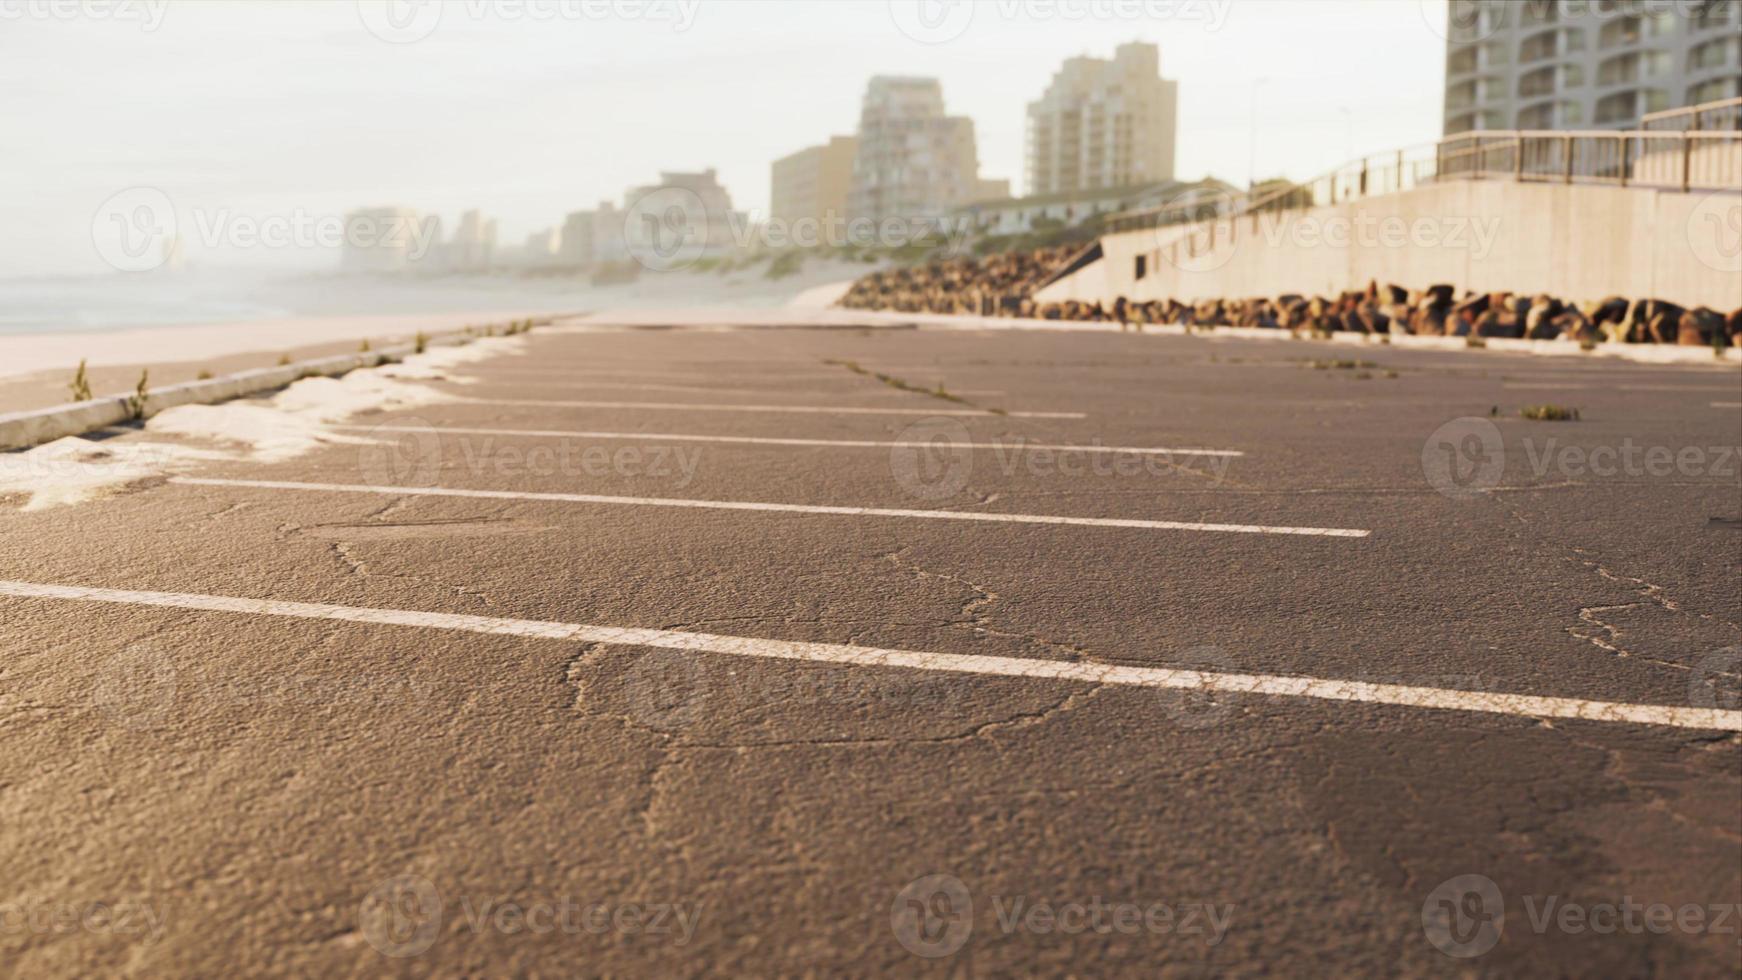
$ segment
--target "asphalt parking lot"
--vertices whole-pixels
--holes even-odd
[[[26,973],[571,974],[1738,975],[1742,961],[1742,378],[1730,370],[1299,342],[1097,333],[880,330],[613,330],[573,324],[528,335],[523,352],[457,368],[437,386],[455,400],[349,419],[346,443],[278,463],[221,461],[77,506],[5,513],[0,545],[4,815],[0,958]],[[1579,410],[1577,422],[1529,421],[1518,410],[1545,402]]]

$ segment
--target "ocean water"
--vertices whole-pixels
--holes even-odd
[[[159,326],[271,320],[299,317],[483,312],[532,307],[564,311],[588,308],[600,298],[584,279],[527,279],[486,277],[421,280],[346,276],[274,276],[198,273],[16,279],[0,279],[0,335],[81,332]]]
[[[0,336],[318,317],[487,312],[534,309],[555,313],[696,305],[731,307],[780,306],[805,289],[864,274],[865,266],[811,260],[795,275],[771,281],[760,267],[724,275],[697,271],[645,272],[633,283],[596,288],[583,276],[483,276],[420,278],[326,274],[281,275],[193,272],[0,280]]]

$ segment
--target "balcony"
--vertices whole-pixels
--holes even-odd
[[[1619,48],[1639,43],[1644,37],[1641,19],[1637,16],[1629,16],[1618,19],[1603,26],[1599,34],[1599,48],[1604,49]]]
[[[1560,28],[1536,34],[1526,39],[1520,46],[1519,63],[1524,64],[1544,60],[1558,58],[1573,52],[1582,51],[1584,47],[1582,31],[1570,28]]]

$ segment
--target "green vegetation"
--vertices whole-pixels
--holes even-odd
[[[214,376],[212,372],[203,368],[196,374],[196,380],[204,381],[205,380],[212,380]]]
[[[878,372],[868,370],[855,361],[832,359],[826,359],[824,363],[844,367],[857,374],[872,377],[884,384],[901,391],[925,395],[960,404],[968,404],[962,397],[949,393],[940,380],[935,388],[928,389],[914,385],[902,379]],[[1004,414],[1000,409],[987,409],[998,414]]]
[[[1528,406],[1520,409],[1520,416],[1526,419],[1540,421],[1577,421],[1580,417],[1579,409],[1551,404],[1540,405]]]
[[[1305,366],[1318,370],[1366,370],[1379,367],[1375,362],[1353,359],[1312,359],[1304,362]]]
[[[1104,214],[1094,214],[1075,226],[1066,227],[1063,222],[1056,219],[1037,219],[1029,232],[1019,234],[983,236],[975,242],[973,250],[976,255],[982,256],[1009,251],[1028,251],[1065,245],[1086,245],[1099,238],[1103,234]]]
[[[73,380],[69,385],[73,402],[79,402],[91,400],[93,395],[87,374],[87,367],[85,359],[81,359]]]
[[[148,370],[143,370],[136,386],[134,393],[128,397],[126,403],[129,417],[133,419],[143,419],[146,411],[149,385]]]
[[[420,354],[425,352],[428,345],[428,338],[422,331],[418,331],[414,337],[414,352]]]
[[[801,270],[804,257],[804,253],[800,250],[793,249],[780,252],[770,263],[764,274],[765,278],[776,280],[796,274]]]

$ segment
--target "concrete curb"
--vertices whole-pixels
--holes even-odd
[[[398,361],[417,352],[415,344],[403,344],[377,351],[309,360],[147,390],[143,411],[136,414],[132,406],[133,394],[100,397],[92,400],[0,415],[0,451],[24,449],[137,419],[151,417],[166,409],[191,404],[215,404],[282,387],[311,376],[337,377],[357,369]],[[490,335],[458,331],[426,338],[426,347],[455,346]]]
[[[1141,333],[1150,335],[1219,337],[1268,340],[1327,340],[1333,343],[1451,351],[1490,351],[1564,357],[1614,358],[1642,363],[1721,366],[1742,365],[1742,347],[1727,348],[1721,358],[1714,355],[1711,347],[1604,343],[1585,348],[1571,341],[1485,338],[1480,346],[1471,346],[1464,337],[1430,337],[1398,334],[1375,335],[1340,332],[1321,338],[1281,329],[1224,326],[1192,328],[1174,324],[1145,324]],[[916,326],[922,329],[972,330],[1035,330],[1120,332],[1120,325],[1111,322],[1047,320],[1023,318],[852,310],[875,321]]]

